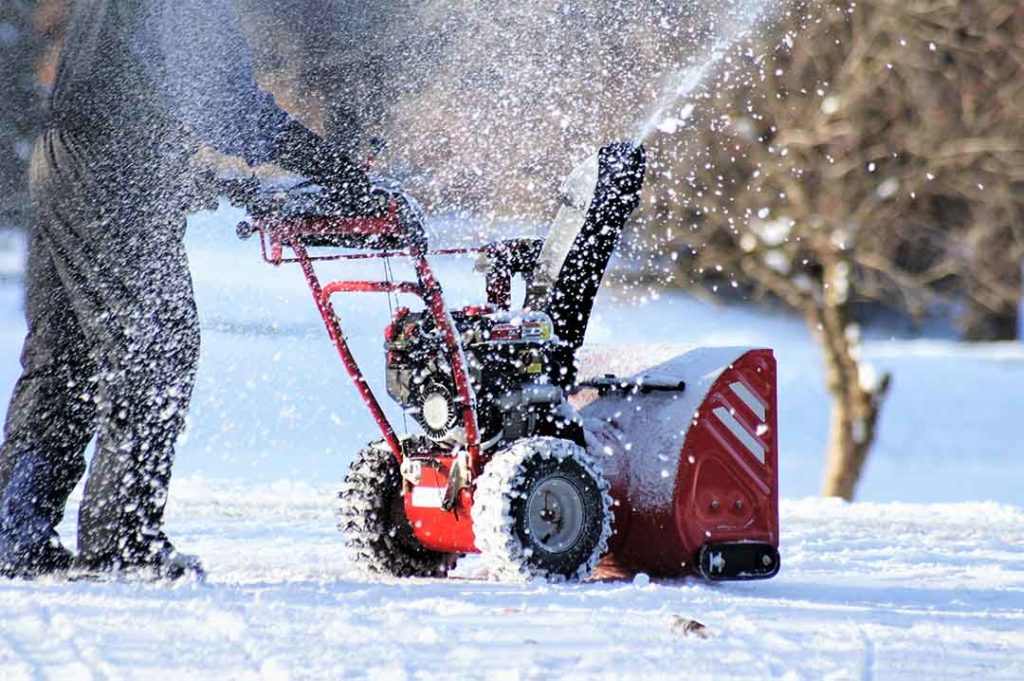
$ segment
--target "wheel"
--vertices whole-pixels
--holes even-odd
[[[339,493],[339,528],[352,554],[352,560],[356,567],[367,573],[400,577],[424,576],[443,577],[455,564],[458,555],[439,552],[425,548],[416,538],[405,512],[400,468],[391,451],[384,442],[376,442],[362,450],[353,462]]]
[[[572,441],[549,437],[533,437],[521,440],[494,455],[477,481],[472,512],[476,542],[490,568],[502,578],[523,580],[536,579],[558,582],[584,579],[592,573],[607,547],[611,535],[612,503],[607,482],[587,452]]]

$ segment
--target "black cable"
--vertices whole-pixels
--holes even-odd
[[[393,283],[394,279],[389,257],[386,253],[383,258],[383,264],[385,281],[389,284]],[[389,291],[387,297],[389,308],[389,315],[390,319],[394,320],[394,309],[398,304],[398,297],[397,292]],[[403,428],[405,435],[409,436],[409,429],[406,411],[402,409]],[[394,306],[392,303],[392,296],[394,296]]]

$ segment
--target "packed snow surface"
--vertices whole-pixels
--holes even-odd
[[[210,574],[206,585],[150,586],[122,583],[0,582],[0,679],[43,678],[551,678],[1024,678],[1024,474],[1020,462],[1021,397],[1024,393],[1024,350],[1018,343],[966,346],[948,340],[903,340],[894,330],[866,329],[864,355],[877,369],[894,371],[893,385],[856,505],[808,498],[818,491],[828,416],[819,352],[799,319],[747,309],[716,307],[680,295],[641,296],[606,289],[600,294],[588,342],[634,348],[640,342],[773,347],[779,360],[783,569],[771,582],[711,585],[694,580],[591,583],[570,586],[506,585],[487,580],[479,560],[466,559],[453,579],[370,582],[356,576],[334,529],[333,494],[353,453],[377,435],[331,347],[297,269],[262,264],[256,244],[233,239],[234,212],[195,219],[188,242],[204,329],[203,357],[187,434],[181,442],[168,515],[168,531],[182,549],[200,554]],[[383,297],[342,299],[344,327],[372,383],[382,377],[382,330],[388,314]],[[18,374],[18,355],[24,333],[19,283],[10,276],[0,279],[0,411]],[[467,259],[438,265],[453,306],[484,297]],[[61,529],[68,544],[74,546],[74,507]],[[706,638],[687,632],[689,619],[706,624]],[[356,267],[362,275],[380,275],[369,263]]]
[[[267,486],[229,485],[193,478],[176,483],[168,516],[171,534],[184,546],[201,554],[211,575],[206,584],[171,587],[112,583],[0,583],[0,678],[179,678],[580,679],[757,678],[860,679],[1024,679],[1024,514],[1017,508],[994,504],[853,504],[815,499],[783,502],[783,572],[771,582],[711,585],[696,580],[589,583],[568,586],[506,585],[484,579],[478,559],[465,559],[456,576],[447,580],[365,581],[353,573],[333,527],[333,488],[285,482]],[[704,623],[706,638],[684,633],[688,619]]]

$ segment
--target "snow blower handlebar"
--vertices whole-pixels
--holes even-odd
[[[389,448],[400,464],[405,455],[401,442],[359,367],[341,328],[340,319],[331,297],[341,293],[402,293],[419,297],[430,314],[443,342],[462,414],[469,473],[473,477],[482,469],[480,439],[475,398],[464,353],[453,320],[445,302],[442,288],[431,267],[428,256],[480,253],[490,264],[487,270],[488,299],[494,306],[507,308],[510,302],[511,276],[524,271],[536,258],[540,243],[533,240],[510,240],[473,248],[428,250],[418,213],[393,195],[377,214],[358,216],[333,214],[320,205],[292,192],[262,193],[249,183],[232,187],[231,199],[247,207],[254,219],[238,224],[237,233],[243,240],[259,234],[263,259],[270,264],[295,263],[300,266],[331,339],[347,372],[381,432]],[[411,259],[416,281],[376,281],[340,279],[323,283],[315,269],[314,262],[403,257]],[[312,253],[310,249],[326,247],[334,250]]]

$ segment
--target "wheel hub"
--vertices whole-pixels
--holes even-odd
[[[571,482],[561,477],[553,477],[545,480],[535,487],[527,501],[527,528],[532,539],[543,549],[552,553],[564,552],[574,546],[583,530],[584,516],[584,502],[581,494]]]

